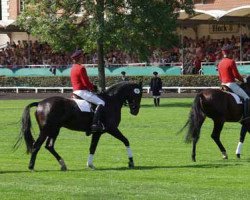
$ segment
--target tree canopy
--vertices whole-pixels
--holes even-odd
[[[33,35],[37,37],[42,41],[47,41],[55,51],[72,51],[77,48],[82,48],[87,54],[94,51],[98,53],[99,71],[102,75],[100,76],[104,79],[104,65],[103,60],[104,54],[113,49],[121,50],[138,56],[143,61],[147,61],[151,48],[154,47],[164,48],[169,47],[176,43],[177,37],[174,33],[179,8],[191,14],[193,6],[193,0],[101,0],[77,0],[73,1],[69,0],[25,0],[25,8],[19,17],[18,22],[20,26]],[[102,89],[106,82],[100,84]]]

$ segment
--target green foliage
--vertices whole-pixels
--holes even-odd
[[[119,49],[141,57],[141,59],[146,60],[151,47],[167,47],[176,44],[177,38],[173,33],[176,27],[177,9],[184,9],[188,12],[192,12],[193,1],[189,0],[181,1],[174,0],[166,1],[144,0],[133,0],[103,1],[105,0],[97,1],[89,0],[83,1],[79,0],[75,1],[61,0],[63,1],[53,0],[49,1],[45,0],[25,0],[25,9],[18,18],[18,24],[27,31],[39,38],[41,41],[48,42],[55,51],[71,51],[77,47],[83,48],[87,52],[97,51],[97,40],[102,38],[104,46],[104,53],[114,49]]]
[[[62,77],[58,76],[48,77],[1,77],[0,75],[0,85],[3,86],[18,86],[51,87],[69,87],[71,86],[69,77]],[[161,76],[163,82],[163,86],[219,86],[220,84],[218,78],[218,76],[207,76],[189,75],[186,75],[182,76]],[[149,85],[149,84],[151,77],[149,76],[130,76],[129,79],[131,81],[138,82],[142,81],[144,86]],[[120,78],[119,76],[109,76],[111,77],[106,77],[106,85],[109,86],[118,82]],[[95,83],[97,86],[98,82],[98,77],[90,77],[91,81]]]

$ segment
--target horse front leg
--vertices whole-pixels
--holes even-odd
[[[134,168],[134,163],[133,159],[132,150],[131,150],[129,142],[127,138],[120,132],[118,128],[116,129],[114,129],[107,132],[117,139],[124,143],[125,146],[127,151],[128,157],[128,167],[130,168]]]
[[[222,144],[220,140],[220,134],[224,124],[224,121],[220,120],[214,120],[214,126],[213,131],[211,135],[211,137],[215,142],[219,148],[222,154],[223,159],[228,159],[228,154],[227,156],[226,150]]]
[[[242,125],[241,129],[239,142],[237,146],[236,153],[237,158],[240,158],[241,152],[245,138],[247,132],[247,128],[243,125]]]
[[[97,145],[99,141],[101,134],[102,133],[93,133],[92,135],[91,144],[89,150],[89,156],[87,162],[87,167],[92,169],[94,170],[95,168],[93,164],[94,155],[96,150]]]

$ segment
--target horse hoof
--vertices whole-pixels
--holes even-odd
[[[240,156],[240,154],[236,154],[236,157],[240,159],[241,154]]]
[[[28,168],[30,171],[34,171],[34,166],[28,166]]]
[[[222,152],[222,158],[225,160],[229,159],[228,158],[228,156],[226,152]]]
[[[228,156],[223,155],[223,159],[226,160],[228,159]]]
[[[61,169],[61,171],[67,171],[67,167],[66,166],[62,166]]]
[[[95,170],[95,166],[92,164],[87,163],[87,168],[92,169],[90,170]]]
[[[128,162],[128,166],[131,170],[132,169],[136,166],[134,166],[134,162]]]

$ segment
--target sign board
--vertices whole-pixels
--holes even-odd
[[[239,26],[237,25],[220,24],[219,24],[210,24],[209,26],[209,30],[210,34],[214,34],[227,33],[238,33],[239,31]]]

